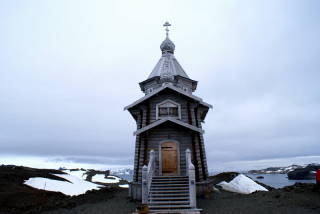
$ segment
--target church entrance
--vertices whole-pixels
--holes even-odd
[[[177,143],[175,142],[169,141],[161,144],[161,159],[162,171],[162,175],[177,175],[178,173],[178,152]]]

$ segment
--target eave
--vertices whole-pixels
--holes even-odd
[[[195,91],[197,87],[198,81],[196,81],[192,79],[184,77],[180,75],[176,75],[175,78],[175,79],[180,78],[191,82],[192,84],[192,91]]]
[[[161,79],[160,78],[159,76],[154,76],[154,77],[147,79],[139,83],[140,88],[143,92],[144,90],[144,85],[147,83],[157,79]]]
[[[178,119],[168,117],[168,118],[161,119],[154,122],[134,132],[134,135],[138,135],[142,133],[160,125],[166,122],[171,122],[175,124],[179,125],[186,128],[203,134],[205,132],[202,129],[189,124],[181,121],[182,120],[176,120]]]

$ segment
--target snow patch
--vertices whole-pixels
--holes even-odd
[[[120,178],[119,178],[115,176],[107,176],[107,177],[106,179],[104,174],[96,174],[96,175],[92,177],[92,182],[108,183],[118,183],[120,182]]]
[[[129,188],[129,184],[121,184],[123,185],[119,185],[119,187],[124,188]]]
[[[248,194],[252,193],[256,191],[268,191],[267,189],[253,181],[253,180],[242,174],[240,174],[228,183],[224,181],[223,181],[218,184],[217,185],[221,186],[224,190],[228,191],[233,192],[244,194]]]
[[[98,190],[101,186],[84,180],[75,176],[67,174],[54,174],[54,175],[65,179],[71,182],[55,180],[46,178],[38,177],[30,178],[23,183],[27,185],[35,188],[49,191],[62,192],[63,194],[72,196],[77,195],[84,194],[86,191],[94,189]]]

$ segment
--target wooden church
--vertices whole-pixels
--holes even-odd
[[[168,33],[170,24],[167,21],[164,25],[166,28],[166,37],[160,46],[162,56],[146,80],[139,83],[141,89],[145,95],[124,109],[128,110],[135,120],[137,125],[137,130],[133,133],[136,137],[135,148],[133,181],[130,185],[129,192],[130,196],[134,199],[142,200],[143,204],[148,204],[150,208],[162,210],[171,209],[196,209],[195,192],[199,195],[203,193],[208,186],[208,172],[202,126],[208,111],[212,106],[193,94],[197,87],[197,82],[189,77],[177,60],[174,55],[175,47],[174,43],[169,39]],[[174,200],[178,193],[182,196],[180,201]]]

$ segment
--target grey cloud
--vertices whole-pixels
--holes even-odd
[[[164,36],[161,26],[164,17],[169,17],[173,25],[170,35],[176,46],[177,59],[191,78],[200,81],[196,94],[214,106],[214,110],[209,112],[204,125],[206,147],[209,164],[226,161],[241,161],[285,157],[318,155],[320,115],[319,58],[320,52],[319,1],[302,2],[298,1],[269,1],[263,2],[251,1],[229,4],[223,1],[213,3],[209,1],[202,4],[195,3],[174,2],[171,9],[165,8],[166,2],[156,3],[157,11],[148,1],[138,6],[128,3],[108,4],[94,1],[89,5],[81,0],[79,4],[73,4],[44,1],[40,3],[32,1],[17,8],[14,2],[2,2],[0,8],[0,50],[0,154],[6,154],[62,156],[71,161],[84,161],[92,163],[118,162],[129,165],[133,159],[135,122],[128,112],[123,112],[123,107],[143,96],[137,84],[147,77],[160,56],[159,46]],[[185,8],[181,9],[180,4],[185,3]]]

